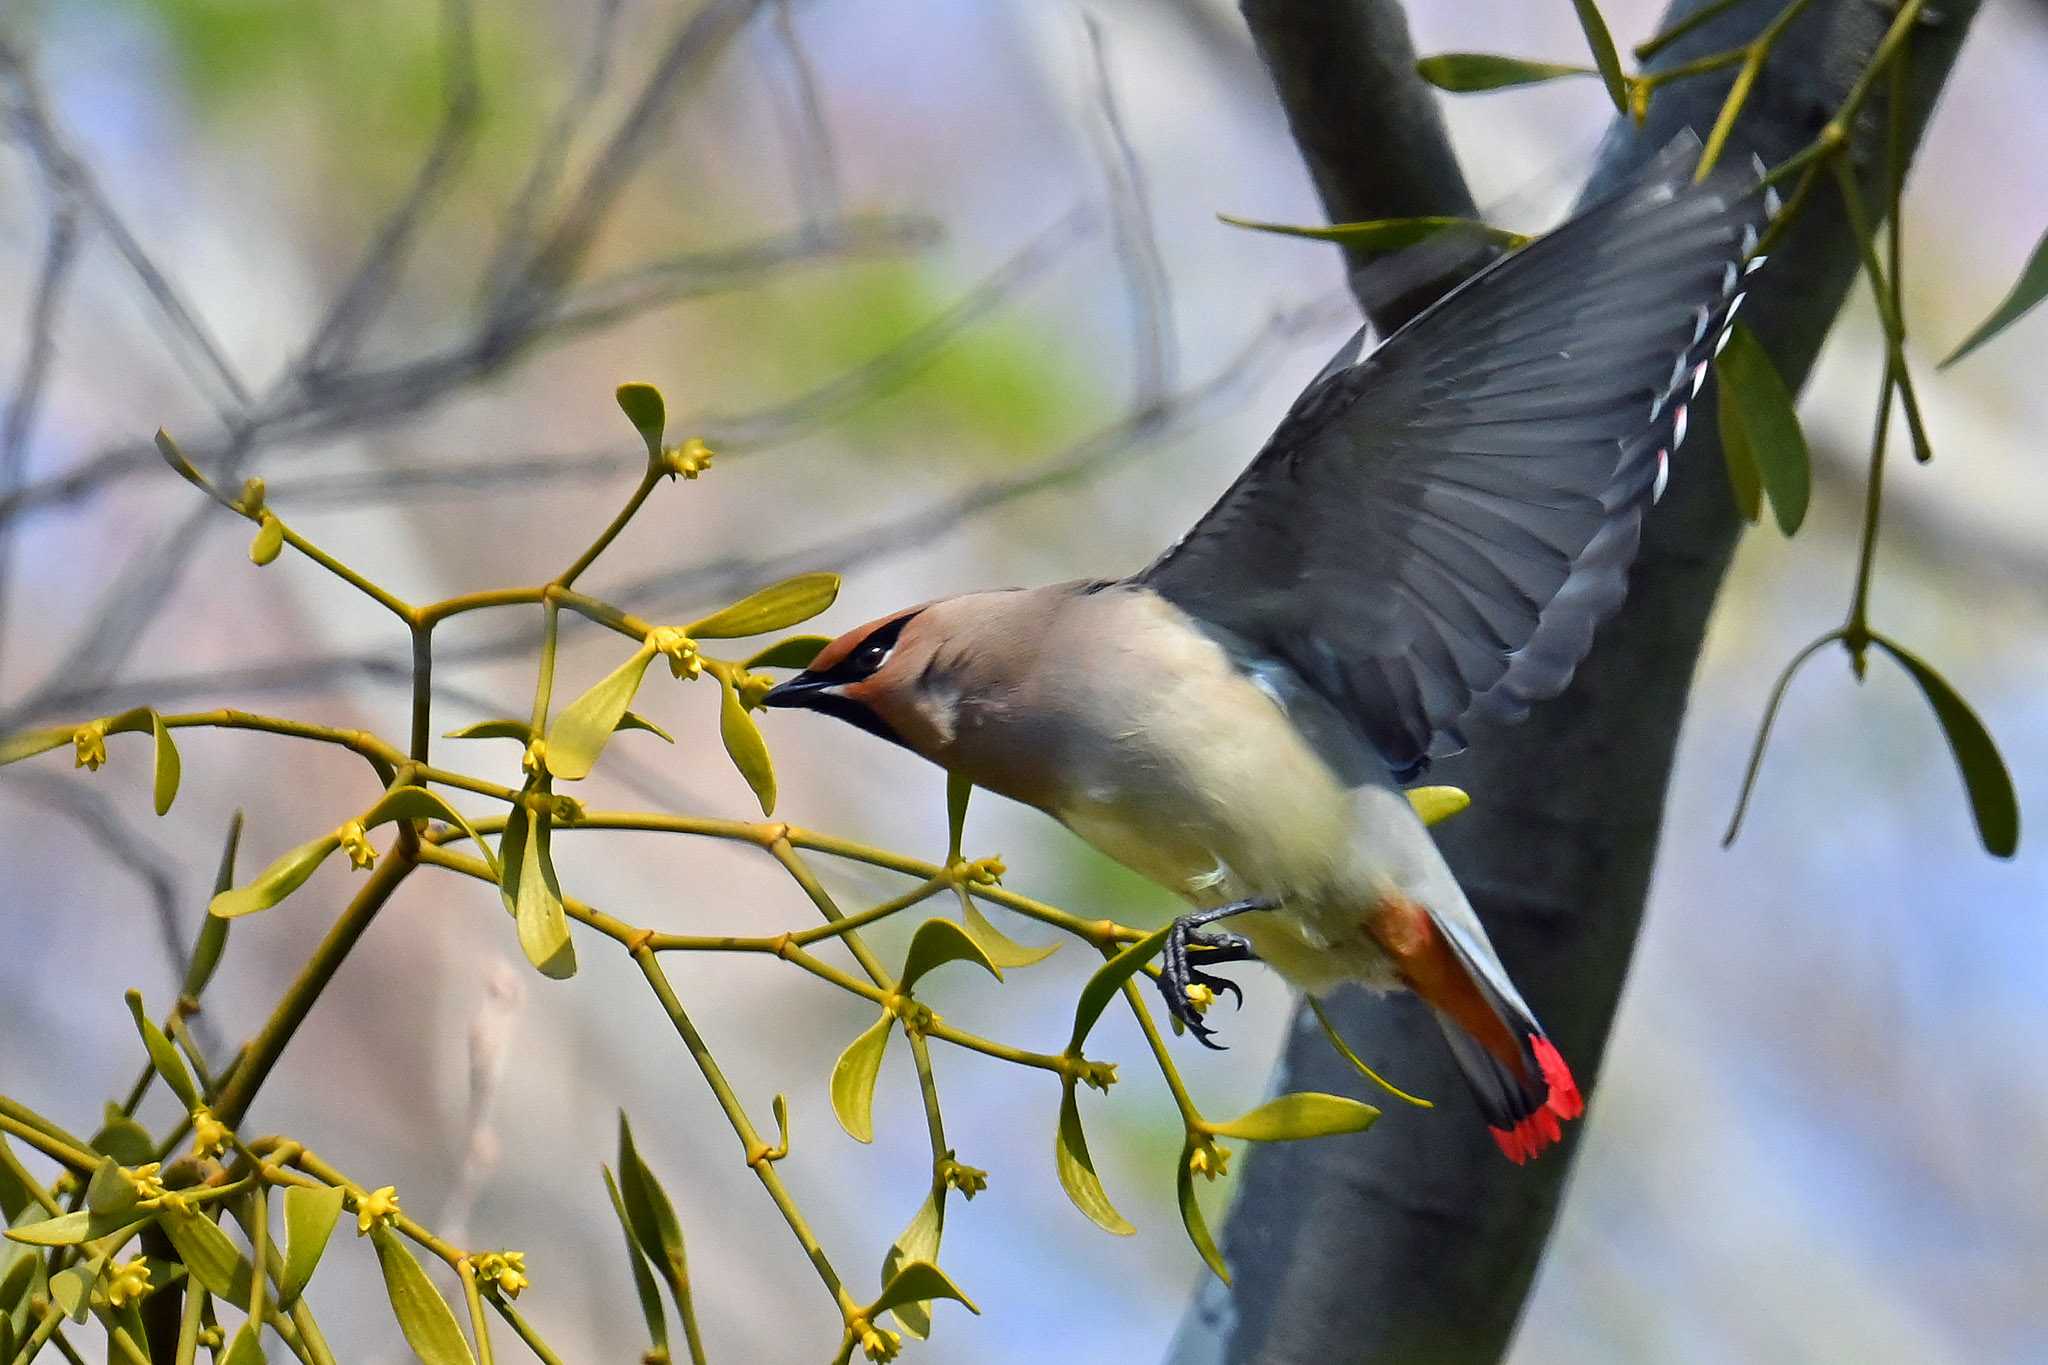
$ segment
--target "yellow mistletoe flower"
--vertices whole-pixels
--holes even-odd
[[[892,1360],[898,1355],[901,1345],[901,1335],[889,1329],[879,1329],[871,1325],[865,1325],[861,1335],[861,1347],[867,1359],[874,1362],[884,1362]]]
[[[700,437],[691,437],[679,446],[670,448],[663,452],[661,459],[663,469],[672,479],[678,475],[688,480],[693,480],[710,468],[715,456]]]
[[[1192,1173],[1213,1181],[1227,1172],[1230,1150],[1211,1140],[1197,1142],[1190,1152],[1188,1158],[1189,1167]]]
[[[100,723],[96,722],[78,728],[73,735],[75,750],[75,766],[97,771],[107,760],[107,751],[105,745],[105,729]]]
[[[508,1298],[516,1298],[531,1282],[524,1269],[524,1253],[516,1250],[484,1252],[472,1260],[472,1267],[479,1283],[493,1285]]]
[[[151,1286],[150,1273],[145,1260],[139,1258],[111,1266],[106,1274],[105,1300],[116,1309],[132,1301],[138,1301],[149,1293]]]
[[[225,1150],[231,1132],[226,1125],[218,1121],[207,1108],[202,1107],[193,1111],[194,1147],[194,1156],[203,1158],[215,1155]]]
[[[702,674],[702,662],[696,642],[681,630],[673,627],[658,627],[647,636],[647,643],[668,659],[672,674],[677,679],[695,679]]]
[[[335,832],[342,849],[347,854],[352,867],[359,870],[366,870],[372,868],[378,855],[367,839],[366,831],[360,823],[352,820],[346,823]]]
[[[1184,988],[1186,997],[1190,1005],[1198,1014],[1205,1013],[1216,997],[1212,987],[1198,983],[1190,983]]]
[[[401,1210],[394,1186],[381,1187],[358,1199],[358,1236],[366,1235],[377,1222],[389,1223]]]

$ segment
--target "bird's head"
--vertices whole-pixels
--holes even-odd
[[[764,706],[813,710],[834,716],[880,737],[928,755],[929,728],[919,705],[919,682],[932,658],[936,633],[919,629],[929,605],[900,610],[845,632],[821,649],[807,669],[765,694]]]

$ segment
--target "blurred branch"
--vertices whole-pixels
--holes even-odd
[[[788,158],[801,218],[807,224],[822,223],[842,213],[839,168],[816,74],[798,33],[792,0],[775,0],[773,18],[768,31],[790,84],[789,97],[774,104],[788,150]]]
[[[442,0],[443,109],[440,124],[409,192],[386,219],[297,364],[300,377],[314,379],[349,362],[365,330],[383,307],[418,231],[459,170],[473,142],[480,102],[473,14],[470,0]]]
[[[1442,828],[1440,842],[1511,972],[1582,1079],[1598,1070],[1643,913],[1679,727],[1703,634],[1738,534],[1712,403],[1700,403],[1668,492],[1646,525],[1626,607],[1601,630],[1569,690],[1518,726],[1473,726],[1470,752],[1437,765],[1432,777],[1485,794],[1466,817]],[[1257,1147],[1250,1156],[1224,1239],[1234,1285],[1208,1284],[1186,1316],[1171,1359],[1178,1365],[1220,1362],[1497,1361],[1508,1343],[1556,1212],[1575,1145],[1523,1169],[1504,1163],[1477,1125],[1388,1119],[1366,1144]],[[1784,32],[1733,131],[1726,155],[1777,165],[1806,147],[1867,69],[1892,17],[1887,7],[1842,0],[1810,8]],[[1744,315],[1792,389],[1802,384],[1858,269],[1858,246],[1839,206],[1817,196],[1787,229]],[[1373,1060],[1423,1093],[1457,1095],[1461,1087],[1427,1011],[1410,998],[1369,998],[1354,990],[1330,1001],[1341,1033],[1374,1039]],[[1611,193],[1682,129],[1712,125],[1732,80],[1716,73],[1660,89],[1644,126],[1615,125],[1586,195]],[[1916,142],[1976,9],[1960,0],[1917,34],[1904,104],[1907,146]],[[1653,68],[1744,45],[1785,8],[1781,0],[1738,0],[1657,55]],[[1383,56],[1345,73],[1323,48],[1262,42],[1283,92],[1306,82],[1372,88]],[[1343,1089],[1352,1074],[1314,1029],[1292,1030],[1276,1084],[1282,1089]],[[1310,164],[1347,153],[1365,163],[1358,183],[1372,184],[1398,156],[1346,125],[1304,126],[1295,116]],[[1254,24],[1285,21],[1289,33],[1329,9],[1392,12],[1391,3],[1342,7],[1247,0]],[[1878,166],[1882,123],[1865,118],[1849,131],[1858,166]],[[1679,0],[1660,29],[1702,6]],[[1374,216],[1423,208],[1359,204]]]
[[[172,978],[182,977],[189,961],[188,932],[178,922],[177,860],[131,828],[105,794],[64,774],[53,774],[19,767],[7,770],[5,782],[41,809],[61,815],[79,826],[113,863],[139,880],[148,894]]]
[[[1291,131],[1332,222],[1438,215],[1475,218],[1478,213],[1450,144],[1433,91],[1415,73],[1416,53],[1398,0],[1241,0],[1243,15],[1275,85]],[[1439,276],[1423,280],[1389,301],[1359,295],[1369,321],[1380,335],[1388,334],[1457,281]],[[1367,252],[1346,251],[1354,274],[1373,259]]]
[[[683,615],[796,572],[827,569],[843,573],[930,545],[935,531],[951,531],[1025,497],[1084,481],[1122,465],[1130,456],[1213,421],[1220,413],[1254,393],[1291,357],[1288,342],[1338,326],[1350,309],[1346,300],[1334,295],[1276,311],[1206,378],[1174,394],[1152,411],[1128,413],[1030,469],[969,485],[865,528],[763,555],[722,556],[630,580],[611,597],[642,613]],[[46,717],[113,710],[135,697],[160,707],[195,697],[282,695],[333,688],[349,677],[384,685],[410,685],[409,658],[395,651],[327,655],[267,664],[54,688],[0,714],[0,733],[27,728]],[[440,668],[516,658],[532,649],[539,631],[529,624],[435,655]]]
[[[497,245],[484,275],[485,312],[494,310],[497,293],[513,278],[518,263],[532,252],[534,225],[558,187],[571,143],[582,129],[608,78],[623,0],[595,0],[590,43],[567,96],[545,134],[522,183],[499,225]]]
[[[174,338],[176,354],[203,390],[211,390],[209,399],[224,422],[233,427],[250,401],[248,391],[216,339],[151,257],[108,199],[88,167],[73,154],[55,126],[39,86],[26,59],[10,39],[0,35],[0,82],[7,90],[6,114],[17,138],[27,147],[48,180],[100,231],[106,235],[132,270]]]
[[[77,213],[70,197],[59,191],[50,215],[43,258],[37,277],[20,369],[7,403],[4,425],[0,425],[0,499],[12,495],[26,479],[29,438],[33,432],[54,350],[53,336],[62,295],[77,256]],[[0,519],[0,642],[5,640],[13,548],[11,527]]]
[[[518,287],[501,293],[492,330],[522,327],[524,315],[558,291],[575,274],[589,245],[617,199],[667,129],[679,96],[686,89],[701,85],[703,72],[726,48],[742,26],[765,0],[707,0],[674,33],[629,111],[598,156],[579,189],[557,219],[555,227],[519,272]]]
[[[1099,20],[1090,12],[1083,16],[1089,51],[1093,102],[1100,121],[1090,126],[1107,182],[1118,255],[1129,294],[1133,333],[1134,405],[1141,413],[1161,403],[1177,381],[1178,351],[1170,285],[1160,253],[1142,170],[1123,123],[1109,69],[1105,38]]]

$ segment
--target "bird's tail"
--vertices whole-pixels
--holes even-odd
[[[1514,987],[1482,936],[1475,939],[1454,920],[1441,917],[1411,900],[1386,901],[1369,922],[1368,930],[1395,961],[1406,985],[1429,1004],[1500,1150],[1519,1165],[1560,1140],[1561,1122],[1581,1116],[1584,1102],[1568,1067]]]

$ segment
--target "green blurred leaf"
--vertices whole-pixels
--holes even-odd
[[[772,764],[765,743],[753,718],[747,712],[732,682],[721,678],[720,736],[728,755],[755,795],[764,815],[772,814],[776,800],[776,785]]]
[[[473,723],[445,733],[443,738],[458,739],[510,738],[520,741],[522,745],[530,741],[532,730],[527,722],[510,719],[496,718]]]
[[[238,1252],[223,1230],[208,1218],[198,1213],[167,1210],[159,1220],[159,1224],[171,1241],[192,1279],[211,1293],[246,1311],[252,1280],[251,1263]]]
[[[1314,1092],[1300,1092],[1281,1096],[1229,1122],[1210,1125],[1214,1134],[1256,1141],[1289,1141],[1365,1130],[1381,1115],[1377,1108],[1346,1097]]]
[[[575,974],[577,967],[574,945],[569,932],[566,911],[551,858],[551,821],[546,814],[538,814],[523,822],[518,851],[520,858],[514,893],[514,911],[519,942],[530,963],[545,976],[563,980]],[[506,839],[512,838],[512,825],[508,819]]]
[[[159,1027],[145,1013],[142,998],[138,992],[131,990],[126,993],[126,1002],[148,1052],[151,1063],[187,1111],[199,1107],[202,1100],[183,1059]]]
[[[1431,216],[1361,221],[1332,225],[1290,225],[1249,219],[1218,213],[1218,218],[1227,224],[1244,229],[1337,243],[1359,251],[1392,252],[1407,249],[1442,232],[1468,234],[1512,250],[1528,244],[1530,237],[1466,218]]]
[[[665,401],[660,391],[652,384],[633,382],[620,385],[616,391],[618,405],[641,436],[646,445],[651,458],[660,456],[664,440],[666,420]]]
[[[261,1349],[258,1330],[253,1322],[245,1320],[237,1331],[227,1352],[221,1358],[221,1365],[264,1365],[265,1358]]]
[[[71,742],[76,726],[59,726],[45,729],[23,732],[0,739],[0,766],[63,746]]]
[[[741,638],[781,630],[805,621],[831,607],[841,586],[837,573],[816,572],[798,575],[764,589],[684,628],[692,638],[705,639]]]
[[[105,1257],[96,1257],[89,1262],[73,1266],[50,1277],[49,1284],[50,1297],[73,1323],[85,1322],[91,1306],[91,1291],[105,1264]]]
[[[887,1286],[907,1262],[935,1262],[939,1253],[944,1217],[943,1187],[935,1186],[925,1199],[909,1224],[892,1245],[883,1262],[881,1277],[883,1287]],[[920,1339],[928,1338],[931,1330],[930,1300],[916,1300],[895,1305],[893,1310],[899,1323],[907,1333]]]
[[[609,739],[616,732],[642,682],[656,651],[652,645],[644,642],[626,661],[570,704],[549,727],[546,744],[547,769],[552,775],[567,780],[580,780],[588,775]]]
[[[209,985],[223,955],[229,936],[229,921],[210,914],[203,918],[181,990],[184,996],[197,1001]],[[217,896],[229,890],[233,885],[244,814],[238,809],[232,815],[212,891]]]
[[[830,1095],[835,1114],[845,1131],[861,1143],[872,1143],[872,1100],[878,1074],[896,1018],[890,1010],[883,1009],[876,1021],[852,1041],[837,1059],[830,1080]]]
[[[424,1365],[476,1365],[466,1339],[450,1307],[407,1246],[389,1225],[381,1221],[373,1223],[370,1233],[382,1271],[388,1298],[407,1344]]]
[[[249,547],[249,559],[257,566],[267,566],[278,558],[284,543],[284,529],[282,523],[275,515],[266,512],[260,517],[258,529]]]
[[[437,820],[460,829],[478,848],[494,878],[501,874],[496,854],[461,813],[437,793],[420,786],[402,786],[388,791],[359,821],[366,830],[399,820]]]
[[[126,1166],[138,1166],[154,1160],[156,1143],[146,1128],[131,1117],[121,1112],[119,1106],[110,1103],[106,1107],[107,1111],[104,1124],[91,1140],[92,1148]]]
[[[622,715],[615,729],[620,732],[631,730],[648,732],[671,744],[675,743],[674,737],[662,727],[647,718],[629,710]]]
[[[1457,93],[1472,93],[1544,82],[1564,77],[1601,74],[1588,66],[1527,60],[1498,54],[1471,52],[1451,52],[1426,57],[1416,63],[1417,73],[1430,84],[1442,90]]]
[[[282,1196],[286,1244],[278,1287],[277,1307],[282,1311],[289,1311],[313,1276],[343,1209],[345,1196],[341,1187],[311,1187],[294,1185],[287,1188]]]
[[[0,1134],[0,1220],[11,1226],[15,1219],[28,1208],[33,1198],[11,1149],[7,1148],[6,1134]],[[8,1249],[0,1246],[0,1265],[4,1265]],[[4,1311],[6,1300],[0,1296],[0,1311]]]
[[[106,1217],[126,1213],[134,1208],[140,1197],[134,1185],[122,1171],[122,1163],[111,1156],[103,1156],[88,1183],[86,1195],[86,1207],[92,1215]]]
[[[2002,859],[2015,855],[2019,840],[2019,810],[2010,774],[1993,740],[1970,706],[1935,669],[1896,642],[1874,634],[1871,642],[1888,653],[1907,670],[1936,714],[1965,783],[1979,837],[1987,851]]]
[[[1170,923],[1121,950],[1100,967],[1085,985],[1077,1001],[1075,1021],[1067,1051],[1078,1057],[1087,1036],[1103,1010],[1125,982],[1161,951],[1171,928]]]
[[[526,722],[509,719],[492,719],[475,723],[446,733],[445,738],[463,739],[506,738],[515,739],[523,745],[531,740],[531,728]],[[629,710],[623,713],[614,731],[639,730],[650,732],[671,743],[674,738],[665,729],[648,719]]]
[[[1060,1183],[1076,1207],[1099,1226],[1116,1235],[1131,1236],[1136,1230],[1111,1204],[1095,1171],[1079,1116],[1075,1082],[1070,1078],[1064,1081],[1055,1148],[1056,1166]]]
[[[1628,83],[1622,71],[1617,50],[1608,28],[1594,0],[1572,0],[1579,22],[1604,85],[1617,111],[1629,118]]]
[[[619,1137],[620,1187],[629,1230],[666,1283],[681,1318],[688,1320],[687,1302],[689,1279],[683,1234],[672,1203],[658,1179],[637,1152],[626,1115],[619,1112]]]
[[[1736,323],[1716,364],[1723,440],[1728,441],[1731,430],[1756,469],[1782,532],[1789,537],[1799,529],[1809,504],[1811,475],[1809,455],[1791,395],[1763,347],[1747,327]]]
[[[925,921],[914,934],[900,977],[899,989],[907,993],[923,975],[946,962],[967,961],[980,966],[998,980],[1002,979],[1001,971],[969,933],[948,919],[934,918]]]
[[[600,1166],[614,1211],[625,1238],[627,1251],[637,1294],[654,1351],[666,1357],[668,1347],[665,1314],[658,1289],[640,1246],[617,1184],[609,1168]]]
[[[170,809],[179,788],[181,773],[180,756],[170,733],[156,713],[152,711],[151,718],[155,747],[153,792],[154,808],[157,815],[162,816]]]
[[[964,927],[990,961],[996,966],[1007,970],[1028,967],[1044,960],[1058,950],[1061,945],[1058,941],[1039,947],[1034,947],[1018,942],[1002,932],[981,912],[971,895],[962,888],[957,888],[962,903]]]
[[[248,885],[215,895],[209,905],[209,913],[225,920],[273,908],[309,879],[322,862],[339,847],[339,835],[331,832],[300,845],[281,856]]]
[[[1749,447],[1743,424],[1734,406],[1733,390],[1724,382],[1717,385],[1717,404],[1724,465],[1736,510],[1748,524],[1755,525],[1760,521],[1762,505],[1761,474],[1754,454]]]
[[[16,1250],[13,1245],[0,1246],[0,1287],[0,1324],[4,1324],[16,1306],[24,1304],[31,1291],[31,1286],[43,1264],[40,1257],[32,1252]]]
[[[944,1298],[960,1302],[972,1312],[979,1314],[979,1309],[937,1266],[927,1261],[910,1261],[897,1272],[868,1310],[871,1317],[904,1303]]]
[[[1939,365],[1944,369],[1956,363],[1997,335],[2048,297],[2048,232],[2044,232],[2008,295],[1982,324]],[[0,749],[0,762],[6,761],[4,749]]]
[[[1432,826],[1460,813],[1470,806],[1470,796],[1461,789],[1451,786],[1424,786],[1407,789],[1405,795],[1425,826]]]
[[[1197,1252],[1217,1277],[1228,1285],[1231,1281],[1229,1270],[1210,1234],[1195,1191],[1194,1176],[1190,1161],[1197,1144],[1192,1135],[1182,1149],[1177,1178],[1177,1199],[1185,1230]]]
[[[747,659],[743,666],[749,671],[770,668],[794,669],[799,670],[807,668],[817,655],[830,641],[829,637],[818,635],[801,635],[789,637],[768,646]],[[68,739],[68,731],[63,738]]]
[[[502,904],[516,920],[518,912],[518,887],[525,861],[525,846],[532,817],[523,799],[528,793],[522,791],[522,800],[510,809],[501,835],[498,856],[501,869],[500,888]]]
[[[21,1244],[39,1246],[66,1246],[77,1245],[99,1234],[92,1231],[92,1214],[83,1209],[9,1229],[5,1235],[7,1239]]]

